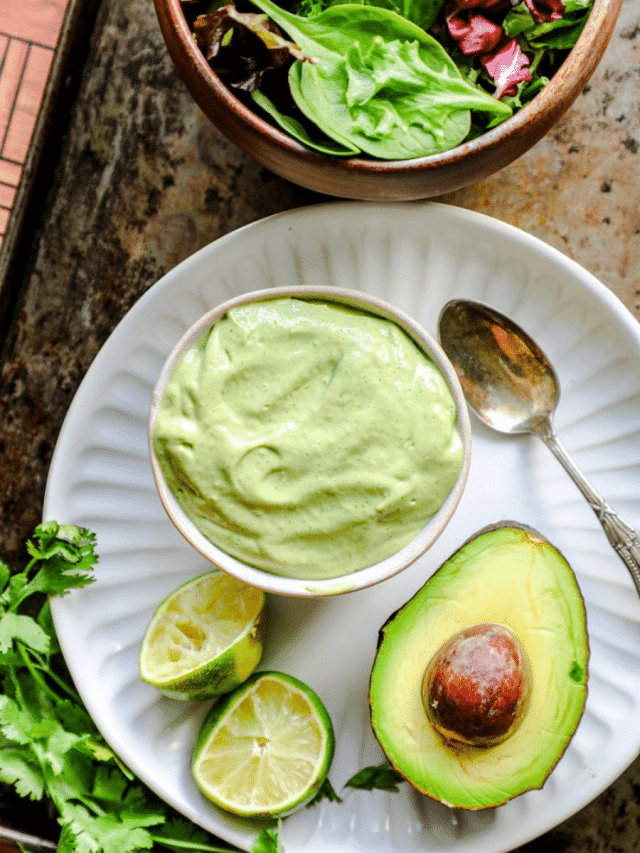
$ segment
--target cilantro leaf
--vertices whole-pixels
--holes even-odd
[[[47,653],[49,649],[49,638],[43,629],[30,617],[9,611],[4,614],[0,624],[0,653],[8,652],[13,646],[14,640],[38,652]]]
[[[262,830],[259,834],[253,847],[251,853],[284,853],[279,838],[279,834],[280,822],[277,830],[267,828]]]
[[[29,586],[29,594],[40,592],[49,595],[63,595],[75,588],[84,586],[95,581],[95,576],[91,571],[98,558],[95,552],[95,534],[87,530],[71,525],[60,525],[55,522],[47,522],[38,526],[34,532],[32,540],[27,543],[27,549],[34,560],[40,563],[38,572]]]
[[[328,777],[327,777],[322,784],[315,796],[307,805],[307,807],[311,807],[323,799],[327,799],[334,802],[342,802],[341,798],[334,789]]]
[[[72,525],[60,525],[56,522],[47,522],[38,526],[26,546],[31,560],[22,572],[11,575],[5,563],[0,563],[0,614],[16,613],[23,602],[33,594],[64,595],[73,588],[84,586],[95,581],[95,577],[91,571],[98,558],[95,552],[95,535],[89,531]],[[6,643],[10,634],[10,625],[6,625],[3,632]],[[18,640],[24,639],[17,635]]]
[[[45,791],[45,785],[41,769],[36,758],[23,749],[4,745],[0,738],[0,781],[9,785],[13,785],[17,794],[21,797],[35,801],[43,799]]]
[[[9,742],[18,745],[25,745],[31,743],[31,729],[33,724],[37,719],[29,709],[21,707],[8,693],[8,687],[0,697],[0,733]]]
[[[359,771],[345,783],[345,787],[349,787],[367,790],[379,789],[396,792],[398,791],[398,784],[405,781],[401,774],[393,768],[387,762],[377,766],[366,767]]]
[[[128,853],[153,848],[153,839],[146,826],[158,823],[158,816],[142,816],[137,813],[129,814],[122,809],[115,812],[106,812],[96,815],[83,804],[69,801],[65,804],[62,815],[65,827],[70,830],[69,841],[73,836],[73,850],[77,853],[95,853],[96,849],[95,840],[100,839],[100,850],[106,853]]]
[[[154,831],[153,838],[154,843],[163,847],[173,850],[190,850],[196,853],[232,853],[232,848],[228,847],[212,846],[210,837],[207,832],[181,816],[177,816],[168,819],[160,829]]]

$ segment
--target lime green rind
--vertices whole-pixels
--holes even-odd
[[[219,697],[232,691],[244,682],[259,664],[262,658],[265,617],[263,611],[258,620],[251,627],[244,636],[237,641],[229,651],[210,665],[193,672],[189,677],[165,682],[141,675],[142,680],[154,687],[169,698],[185,701],[203,701]]]
[[[141,679],[169,698],[185,701],[201,701],[219,697],[231,691],[244,682],[259,664],[262,657],[266,617],[265,596],[261,590],[251,590],[258,600],[257,613],[248,620],[243,631],[237,634],[227,648],[204,660],[200,666],[172,677],[164,677],[150,670],[149,657],[147,646],[158,624],[168,618],[168,611],[179,598],[207,581],[222,577],[222,572],[216,569],[185,582],[164,599],[156,609],[145,632],[139,655],[139,671]],[[239,589],[245,585],[232,579],[231,583],[238,584]]]
[[[588,643],[585,608],[574,573],[560,553],[531,529],[511,524],[482,531],[449,559],[416,595],[384,625],[370,683],[371,722],[375,733],[391,764],[420,791],[448,805],[468,809],[482,809],[497,806],[530,789],[541,788],[568,746],[583,713],[587,692]],[[537,679],[531,706],[518,730],[504,743],[488,748],[446,746],[427,721],[420,693],[422,674],[435,649],[424,648],[425,627],[445,623],[451,619],[455,626],[449,636],[464,622],[498,621],[510,626],[525,644],[534,642],[537,656],[528,649]],[[501,551],[509,550],[514,558],[513,580],[510,586],[497,573],[506,591],[493,590],[491,579],[483,575],[487,588],[496,592],[493,605],[474,616],[463,602],[469,579],[463,568],[471,550],[486,559],[497,529],[499,533]],[[530,614],[547,620],[548,636],[541,632],[519,630],[517,608],[495,606],[496,599],[511,600],[518,581],[519,568],[536,599]],[[402,682],[404,672],[413,672],[411,687]],[[482,600],[478,585],[477,602]],[[541,657],[549,661],[541,666]]]
[[[222,809],[243,817],[254,818],[280,818],[291,814],[311,802],[322,786],[329,772],[335,749],[335,735],[331,719],[322,701],[313,689],[296,677],[289,674],[273,670],[267,670],[254,673],[240,686],[231,693],[222,697],[211,707],[200,728],[194,749],[192,761],[192,775],[200,791],[216,805]],[[266,678],[272,678],[285,684],[302,694],[310,704],[324,733],[322,760],[318,765],[314,778],[298,798],[285,803],[277,808],[257,810],[231,807],[229,803],[221,801],[202,778],[199,767],[201,759],[218,728],[233,711],[254,689],[257,683]]]

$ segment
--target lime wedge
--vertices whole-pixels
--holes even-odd
[[[204,720],[195,748],[192,766],[193,777],[205,796],[223,809],[246,817],[272,817],[285,815],[306,804],[317,794],[327,775],[334,752],[334,733],[330,718],[320,699],[310,687],[294,677],[278,672],[256,672],[240,687],[214,705]]]
[[[264,592],[235,579],[218,569],[186,582],[164,599],[155,612],[145,632],[139,658],[139,671],[142,679],[173,698],[188,700],[208,699],[232,691],[252,673],[261,659],[265,606]]]

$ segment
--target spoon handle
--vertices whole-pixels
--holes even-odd
[[[631,574],[637,590],[640,595],[640,540],[636,531],[614,511],[606,501],[602,498],[575,464],[551,426],[547,426],[538,433],[571,477],[591,506],[599,520],[611,545],[618,554]]]

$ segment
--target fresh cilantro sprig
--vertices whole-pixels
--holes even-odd
[[[49,596],[61,595],[94,582],[93,568],[98,559],[94,534],[77,526],[47,522],[38,526],[26,547],[31,558],[23,571],[12,574],[7,564],[0,561],[0,782],[13,786],[20,796],[36,801],[45,799],[54,807],[61,829],[58,844],[58,853],[132,853],[154,849],[208,853],[228,853],[235,848],[221,847],[213,837],[176,813],[148,789],[125,767],[101,736],[83,704],[63,666],[49,606]],[[279,853],[278,834],[273,829],[259,834],[253,853]],[[40,608],[36,617],[32,616],[34,604]]]
[[[19,796],[36,801],[45,800],[53,806],[61,827],[57,853],[136,853],[152,849],[206,853],[232,853],[236,848],[220,846],[217,840],[173,810],[138,780],[104,741],[79,697],[65,668],[51,616],[49,597],[60,596],[95,582],[94,567],[98,560],[95,536],[90,530],[51,521],[38,526],[26,547],[31,559],[23,570],[12,574],[8,565],[0,560],[0,782],[13,786]],[[387,764],[362,769],[347,782],[344,787],[397,791],[402,777]],[[251,853],[282,853],[280,825],[260,831]],[[323,799],[342,802],[327,779],[313,802]]]

